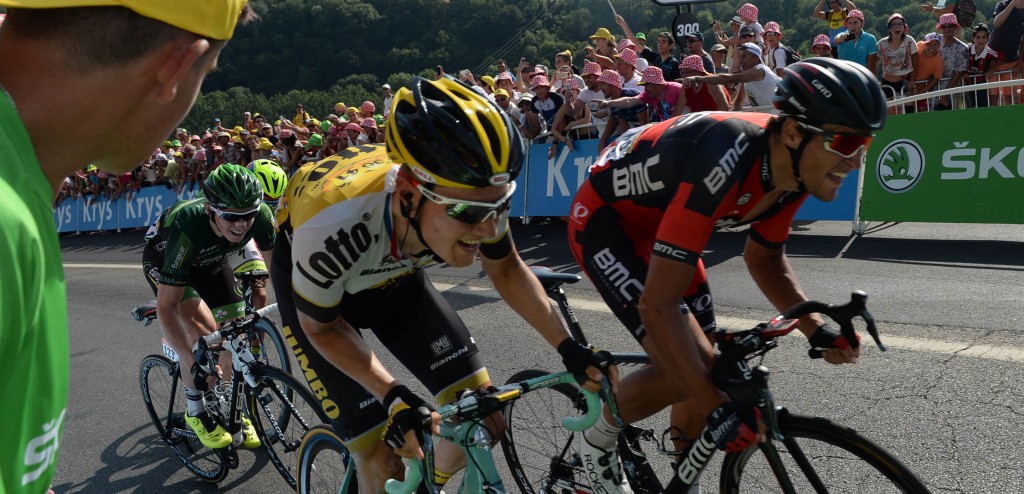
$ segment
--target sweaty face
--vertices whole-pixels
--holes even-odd
[[[419,219],[422,236],[429,246],[439,257],[452,266],[459,267],[469,266],[476,260],[482,241],[494,239],[506,226],[507,218],[503,216],[496,216],[475,224],[469,224],[453,218],[447,213],[445,205],[438,204],[428,199],[420,201]],[[489,203],[499,201],[508,192],[509,184],[477,189],[466,189],[435,186],[432,191],[447,198]]]
[[[849,158],[843,157],[825,148],[825,137],[811,133],[807,133],[811,140],[805,147],[800,163],[801,178],[809,194],[819,200],[826,202],[834,200],[843,181],[850,172],[861,167],[867,150],[863,149],[855,155]],[[823,130],[834,132],[853,132],[853,130],[845,127],[826,125]]]

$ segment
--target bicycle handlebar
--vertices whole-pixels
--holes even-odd
[[[722,334],[723,339],[720,344],[722,351],[712,369],[713,380],[717,387],[726,391],[740,389],[748,386],[749,371],[744,364],[747,357],[762,350],[766,351],[773,347],[773,340],[790,333],[798,327],[798,318],[813,313],[821,313],[836,322],[840,327],[841,333],[853,348],[859,348],[859,343],[853,323],[853,318],[860,317],[866,322],[866,328],[880,350],[886,351],[887,347],[881,342],[874,317],[866,308],[867,294],[859,290],[851,292],[851,301],[843,305],[827,304],[815,301],[807,301],[798,303],[767,323],[763,323],[750,330]],[[813,348],[808,351],[810,358],[821,358],[825,349]],[[738,368],[745,377],[741,379],[732,378],[733,374]]]
[[[486,416],[504,407],[506,403],[515,400],[534,389],[540,389],[561,384],[576,384],[575,378],[569,371],[547,375],[517,383],[511,383],[498,387],[465,393],[453,403],[444,406],[437,410],[443,420],[455,418],[472,420],[460,420],[460,426],[464,426],[474,419]],[[424,469],[433,475],[433,441],[431,435],[417,431],[417,437],[424,449],[424,460],[412,462],[405,467],[405,481],[390,479],[385,484],[385,491],[390,494],[410,494],[415,493],[423,478],[422,473]],[[586,414],[578,417],[567,417],[562,420],[563,427],[574,432],[580,432],[592,427],[601,414],[601,402],[599,394],[579,388],[586,402]],[[423,419],[420,430],[429,430],[431,424],[429,411],[424,408],[418,411]],[[428,492],[437,493],[431,481],[427,483]]]

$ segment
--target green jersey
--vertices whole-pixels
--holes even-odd
[[[29,136],[7,94],[0,90],[0,196],[4,199],[0,212],[0,367],[0,395],[8,405],[0,408],[0,424],[4,424],[4,439],[0,443],[0,493],[43,493],[47,491],[55,470],[67,403],[69,376],[69,351],[66,290],[59,243],[51,209],[53,192],[42,171]]]
[[[265,203],[261,205],[260,212],[240,243],[235,244],[216,234],[210,224],[210,217],[205,208],[206,202],[205,196],[186,201],[179,201],[163,212],[155,225],[147,234],[148,241],[143,260],[148,260],[160,267],[159,284],[175,286],[188,286],[191,269],[210,267],[222,262],[228,254],[236,252],[253,238],[260,250],[269,250],[273,248],[276,235],[271,209]]]

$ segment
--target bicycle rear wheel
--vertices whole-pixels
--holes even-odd
[[[851,429],[822,418],[793,415],[781,410],[778,424],[785,441],[772,441],[742,452],[727,454],[723,461],[721,479],[721,492],[730,494],[753,492],[786,492],[779,486],[792,483],[792,492],[864,493],[869,492],[874,494],[897,493],[925,494],[929,492],[922,482],[897,459],[870,440]]]
[[[204,481],[218,483],[226,477],[229,469],[222,450],[211,450],[202,445],[198,438],[185,422],[186,401],[179,375],[177,363],[162,355],[149,355],[142,360],[139,377],[142,395],[146,408],[161,438],[185,466]]]
[[[505,458],[513,478],[523,493],[530,494],[561,492],[591,492],[577,449],[577,434],[564,428],[561,423],[564,417],[586,414],[586,403],[575,386],[565,384],[532,391],[521,398],[507,404],[504,411],[506,426],[505,436],[501,443]],[[546,375],[550,372],[535,369],[519,371],[506,382],[513,383]]]
[[[322,424],[314,427],[303,438],[298,457],[298,494],[324,494],[355,493],[358,488],[354,469],[346,448],[331,426]]]
[[[265,364],[282,370],[289,374],[292,372],[291,351],[285,343],[280,330],[272,320],[265,318],[259,320],[254,324],[254,328],[261,342],[262,353],[257,359]]]
[[[321,407],[320,403],[307,388],[290,375],[277,368],[262,366],[255,371],[257,387],[251,391],[251,399],[249,408],[255,428],[271,461],[293,489],[296,484],[296,468],[298,452],[303,436],[315,425],[328,423],[329,418]]]

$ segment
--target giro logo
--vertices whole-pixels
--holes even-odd
[[[891,193],[897,194],[907,192],[915,186],[923,175],[925,164],[924,152],[916,142],[908,139],[899,139],[891,143],[880,153],[876,163],[876,171],[878,182],[883,189]]]

